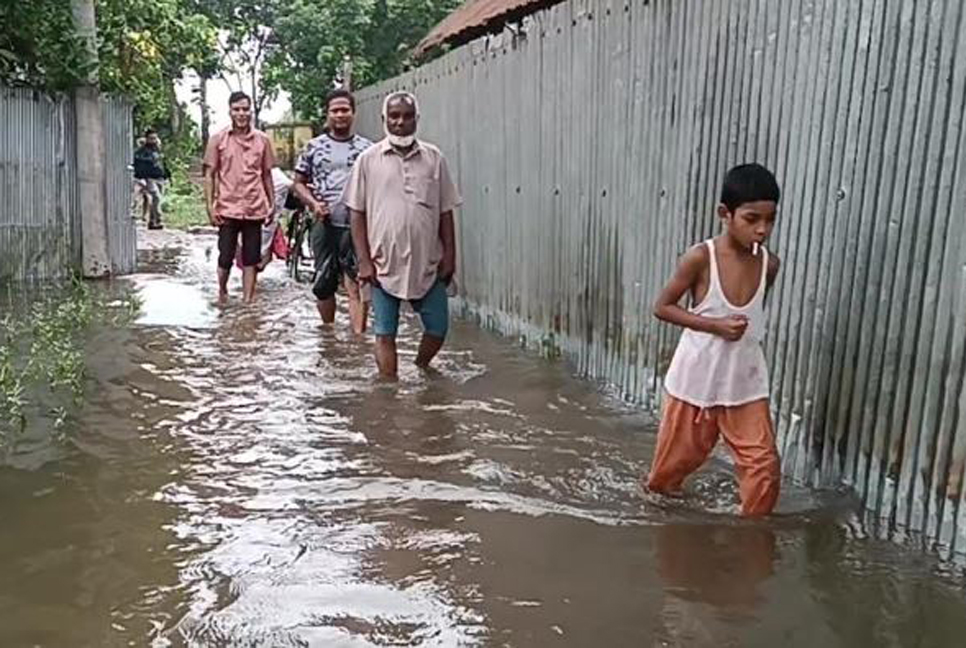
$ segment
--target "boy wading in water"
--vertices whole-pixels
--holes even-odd
[[[646,486],[649,491],[667,494],[679,491],[685,478],[700,467],[722,435],[736,462],[743,516],[767,515],[774,509],[780,490],[780,468],[769,407],[769,377],[761,342],[765,333],[764,299],[779,270],[779,260],[763,247],[774,226],[781,191],[772,173],[756,163],[731,168],[724,180],[718,214],[724,225],[724,234],[690,248],[655,304],[655,317],[685,328],[665,379],[666,396],[655,454]],[[678,305],[685,293],[690,297],[690,309]]]

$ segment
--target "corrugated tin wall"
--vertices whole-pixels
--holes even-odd
[[[773,402],[785,471],[810,484],[850,483],[862,497],[882,529],[937,541],[944,550],[966,555],[966,509],[962,487],[966,454],[966,156],[963,122],[966,85],[966,9],[960,0],[689,0],[571,0],[528,19],[521,33],[477,41],[402,77],[360,93],[362,131],[378,135],[380,99],[391,88],[415,89],[422,107],[421,134],[442,146],[456,170],[466,202],[459,216],[460,269],[467,310],[488,326],[564,353],[583,375],[608,381],[632,399],[654,406],[678,333],[651,318],[651,303],[685,247],[717,232],[713,211],[720,178],[730,165],[755,159],[774,169],[785,191],[778,227],[769,246],[784,260],[772,302],[767,353],[772,372]]]
[[[65,188],[77,185],[65,137],[73,117],[70,104],[27,89],[0,88],[0,279],[29,280],[63,276],[69,268],[77,266],[81,259],[72,227],[70,197]]]
[[[63,277],[80,265],[80,224],[76,169],[76,136],[73,103],[68,97],[55,98],[30,89],[0,87],[0,280],[43,280]],[[121,273],[134,271],[135,266],[134,223],[130,215],[132,179],[127,167],[132,157],[131,106],[121,99],[105,99],[105,133],[107,140],[109,234],[115,271]]]
[[[103,101],[107,185],[106,192],[108,227],[112,265],[114,274],[124,274],[134,272],[136,268],[136,223],[132,210],[133,171],[128,169],[133,159],[133,129],[131,104],[123,98],[109,97]]]

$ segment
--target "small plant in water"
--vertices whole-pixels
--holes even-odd
[[[141,302],[133,296],[109,304],[80,279],[73,277],[66,288],[52,291],[36,301],[18,317],[9,315],[0,321],[0,450],[9,449],[28,424],[28,412],[39,410],[41,415],[57,430],[63,429],[69,419],[71,410],[81,405],[84,389],[85,367],[84,340],[92,325],[118,326],[126,324],[136,316]]]
[[[0,322],[0,366],[0,411],[5,419],[0,424],[0,445],[1,447],[9,429],[22,430],[25,424],[24,407],[25,403],[23,374],[14,364],[10,345],[6,342],[11,328],[9,317]]]

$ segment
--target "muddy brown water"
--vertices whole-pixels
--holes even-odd
[[[141,254],[142,273],[125,281],[143,300],[140,317],[131,327],[95,333],[88,346],[90,377],[86,402],[61,440],[40,429],[27,434],[0,468],[0,646],[966,646],[966,598],[959,573],[914,550],[869,537],[858,522],[846,496],[785,488],[777,517],[747,524],[733,516],[735,491],[724,462],[716,462],[693,481],[686,503],[663,506],[643,500],[637,484],[654,448],[654,420],[569,374],[566,365],[545,361],[496,336],[458,322],[433,374],[411,368],[419,329],[409,318],[401,331],[402,376],[397,386],[376,382],[368,341],[351,336],[344,311],[335,328],[322,329],[304,287],[287,280],[277,262],[264,275],[257,306],[213,306],[213,238],[154,234]]]

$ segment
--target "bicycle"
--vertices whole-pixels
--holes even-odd
[[[314,259],[311,248],[309,237],[314,218],[291,193],[286,202],[286,207],[293,209],[289,221],[286,232],[286,237],[289,253],[286,263],[289,276],[299,283],[310,281],[314,271]]]

